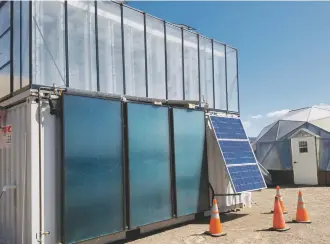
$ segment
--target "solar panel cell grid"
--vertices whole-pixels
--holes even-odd
[[[250,190],[261,189],[265,187],[265,185],[260,171],[257,165],[256,164],[254,165],[250,165],[238,166],[228,167],[229,173],[233,182],[234,187],[236,192],[241,192]]]
[[[247,139],[243,126],[240,119],[232,118],[227,118],[221,117],[211,116],[211,120],[214,128],[216,132],[216,137],[219,139]]]
[[[252,153],[250,145],[248,141],[217,141],[220,145],[222,152],[226,162],[226,164],[230,165],[231,164],[239,164],[256,163],[253,153]]]

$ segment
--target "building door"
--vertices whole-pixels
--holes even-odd
[[[292,138],[291,143],[292,161],[294,177],[294,184],[311,185],[318,185],[318,171],[316,153],[316,142],[315,137],[299,137],[297,138]]]

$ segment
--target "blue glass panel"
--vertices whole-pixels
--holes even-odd
[[[330,139],[320,139],[319,142],[319,164],[320,170],[324,170],[329,171],[330,169]]]
[[[158,107],[150,105],[129,103],[127,104],[128,120],[129,167],[130,187],[130,203],[131,223],[132,227],[136,227],[172,218],[171,217],[170,184],[170,159],[168,113],[168,108],[162,107]]]
[[[230,175],[236,192],[240,192],[265,188],[265,184],[263,180],[263,178],[259,169],[257,165],[245,165],[243,166],[238,166],[228,167],[228,170]]]
[[[186,215],[200,212],[208,209],[208,181],[206,168],[207,166],[203,159],[204,155],[205,129],[204,111],[194,111],[182,109],[173,109],[174,131],[175,163],[177,198],[177,206],[178,216]]]
[[[291,141],[289,140],[285,140],[283,141],[279,141],[275,142],[275,143],[279,157],[280,157],[281,163],[284,169],[292,169],[291,152]]]
[[[116,232],[122,230],[123,203],[122,180],[122,130],[121,107],[120,102],[100,99],[64,95],[64,192],[65,196],[64,205],[64,227],[65,243],[72,243]]]
[[[218,141],[220,147],[227,165],[234,164],[256,163],[253,152],[252,152],[249,141]]]
[[[210,116],[213,127],[216,133],[216,137],[219,139],[247,139],[247,137],[244,130],[240,119],[232,118],[218,117],[214,116]]]

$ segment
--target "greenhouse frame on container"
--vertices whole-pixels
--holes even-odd
[[[1,25],[0,30],[0,47],[2,54],[0,60],[0,77],[1,83],[0,102],[31,88],[42,86],[68,87],[78,89],[96,91],[107,93],[157,99],[178,100],[191,100],[203,102],[207,102],[209,107],[215,110],[230,113],[239,114],[238,54],[236,49],[188,30],[185,26],[170,23],[122,4],[110,1],[88,1],[84,2],[62,1],[1,1],[0,6]]]

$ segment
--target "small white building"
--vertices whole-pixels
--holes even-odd
[[[327,184],[330,180],[328,176],[328,172],[330,168],[330,105],[321,105],[292,110],[276,121],[263,129],[255,142],[256,156],[260,164],[262,165],[271,173],[274,184],[286,184],[319,185]]]

